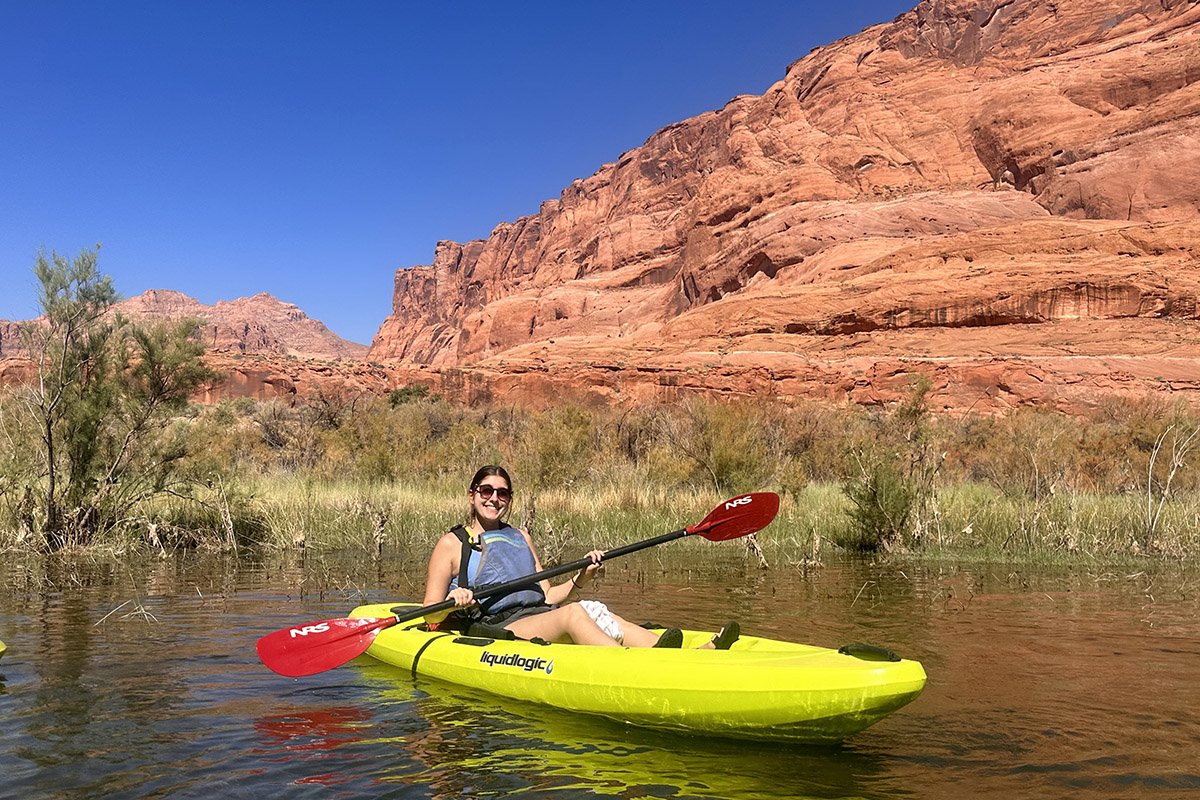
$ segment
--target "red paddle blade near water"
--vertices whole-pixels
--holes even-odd
[[[710,512],[701,522],[687,528],[689,534],[699,535],[711,541],[722,541],[744,536],[760,530],[772,521],[778,513],[780,502],[779,496],[772,492],[758,492],[738,496],[725,501]]]
[[[272,670],[287,677],[299,677],[318,673],[344,664],[367,650],[378,631],[396,623],[395,617],[379,618],[336,618],[277,631],[260,638],[256,648],[261,661]]]

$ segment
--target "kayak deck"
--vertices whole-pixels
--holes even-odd
[[[683,649],[604,647],[474,638],[451,632],[428,632],[415,621],[386,628],[379,633],[366,653],[379,660],[419,675],[576,712],[599,715],[645,727],[740,738],[832,744],[862,730],[911,701],[922,691],[927,677],[916,661],[869,661],[826,648],[743,635],[729,651],[694,649],[710,639],[711,633],[686,630]],[[394,604],[360,606],[350,614],[354,617],[388,617]]]

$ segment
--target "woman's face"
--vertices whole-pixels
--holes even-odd
[[[511,491],[508,483],[502,476],[494,475],[483,478],[477,486],[469,492],[475,517],[483,524],[498,522],[508,509],[511,501]]]

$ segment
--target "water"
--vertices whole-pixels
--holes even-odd
[[[360,602],[407,598],[419,591],[424,555],[375,562],[357,557],[261,562],[196,556],[128,561],[17,560],[0,567],[0,637],[10,648],[0,663],[0,796],[18,798],[156,797],[305,798],[591,797],[772,798],[1161,798],[1200,793],[1200,576],[1173,567],[1140,574],[861,562],[834,563],[807,573],[785,565],[760,573],[737,556],[683,564],[660,552],[612,563],[597,592],[625,616],[711,630],[733,617],[750,633],[835,646],[855,640],[884,645],[924,663],[930,683],[917,701],[837,748],[806,748],[667,735],[539,708],[418,679],[368,660],[297,681],[274,675],[257,661],[253,647],[258,636],[293,624],[341,615]]]

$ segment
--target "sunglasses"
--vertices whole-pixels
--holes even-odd
[[[512,492],[509,488],[501,487],[495,487],[485,484],[480,484],[474,488],[474,491],[481,499],[486,500],[490,499],[495,493],[497,500],[508,502],[512,497]]]

